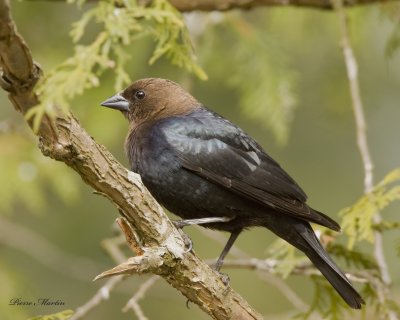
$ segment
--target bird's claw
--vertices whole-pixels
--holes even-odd
[[[2,70],[0,73],[0,85],[4,91],[10,92],[13,86],[13,84],[12,82]]]
[[[186,225],[187,224],[183,223],[183,220],[174,220],[176,221],[172,221],[173,225],[178,229],[183,229],[184,225],[185,227]]]
[[[190,238],[190,237],[186,235],[186,234],[182,232],[182,237],[184,241],[185,247],[186,245],[186,251],[185,249],[184,253],[188,253],[188,252],[192,251],[193,247],[193,242]]]
[[[173,225],[179,230],[184,242],[186,248],[184,252],[185,253],[186,253],[190,252],[193,248],[193,242],[188,235],[184,233],[182,229],[185,225],[181,223],[182,221],[180,220],[178,221],[172,221]]]
[[[230,278],[229,275],[226,274],[216,270],[215,271],[219,276],[221,280],[224,284],[227,288],[230,282]]]

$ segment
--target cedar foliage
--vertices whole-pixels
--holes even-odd
[[[133,0],[107,0],[85,9],[84,0],[69,0],[82,8],[82,17],[72,25],[70,34],[74,47],[74,54],[45,75],[37,88],[41,103],[31,110],[26,117],[33,118],[36,130],[44,114],[54,115],[54,105],[64,110],[69,110],[71,100],[100,84],[100,78],[110,69],[115,75],[115,90],[120,90],[132,80],[125,67],[130,55],[127,48],[139,38],[148,37],[154,42],[154,48],[148,59],[149,65],[164,57],[172,64],[204,80],[208,77],[197,60],[192,42],[183,16],[166,0],[154,0],[145,6]],[[208,43],[202,43],[204,48],[199,48],[204,65],[213,54],[220,57],[219,73],[225,73],[233,61],[237,67],[232,69],[229,85],[239,91],[242,112],[262,123],[266,123],[274,134],[278,143],[284,144],[289,136],[290,121],[294,117],[296,76],[288,66],[278,46],[243,19],[239,13],[226,13],[217,23],[213,34],[205,30],[208,35]],[[383,233],[400,228],[400,221],[383,220],[378,226],[373,223],[373,216],[378,211],[384,214],[387,206],[400,199],[400,169],[395,169],[387,174],[375,187],[371,193],[362,195],[350,205],[339,212],[340,223],[347,238],[347,245],[340,244],[328,230],[320,230],[320,238],[334,238],[326,243],[327,250],[339,260],[345,262],[349,273],[360,280],[360,286],[368,306],[373,306],[374,314],[382,318],[389,318],[389,312],[395,312],[400,318],[400,304],[392,299],[386,291],[384,304],[378,303],[378,294],[382,287],[382,280],[374,258],[368,254],[376,231]],[[343,319],[345,313],[351,312],[321,275],[311,271],[312,278],[315,288],[313,298],[307,311],[294,317],[307,319],[316,313],[325,319]],[[273,272],[284,278],[302,270],[312,270],[304,256],[299,255],[293,247],[278,239],[269,248],[266,258],[275,261]],[[16,199],[37,212],[44,205],[43,195],[33,187],[30,194],[18,193],[18,185],[0,189],[4,197],[0,204],[2,211],[8,211]],[[67,202],[77,196],[73,190],[74,180],[65,175],[63,189],[56,193]],[[226,49],[219,46],[218,36],[231,37],[236,41],[231,60],[223,58]],[[393,55],[399,44],[399,29],[395,28],[387,44],[388,55]],[[70,314],[69,310],[56,314],[33,319],[67,319]],[[12,171],[15,164],[0,158],[1,167]],[[45,162],[49,177],[43,177],[51,186],[52,164]],[[97,24],[97,33],[86,34],[90,24]],[[255,82],[241,81],[251,76]],[[253,52],[259,52],[258,56],[252,59]],[[28,138],[19,142],[25,146]],[[35,153],[27,148],[26,152]],[[276,56],[282,57],[278,62]],[[213,51],[206,51],[212,47]]]

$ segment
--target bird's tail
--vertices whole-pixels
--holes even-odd
[[[300,235],[305,241],[308,244],[309,248],[305,248],[304,252],[312,262],[320,271],[323,275],[330,283],[349,306],[355,309],[360,309],[364,301],[357,291],[356,291],[343,272],[339,268],[324,249],[315,235],[311,227],[302,225],[304,226],[295,226]]]
[[[296,223],[291,225],[290,232],[288,229],[286,233],[279,232],[278,235],[305,253],[307,256],[315,266],[330,283],[347,304],[354,309],[360,309],[365,302],[359,294],[354,288],[343,272],[339,268],[324,249],[319,241],[310,225],[302,222],[303,223]]]

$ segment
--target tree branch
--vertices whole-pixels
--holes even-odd
[[[226,11],[236,9],[250,9],[258,7],[287,6],[303,7],[316,9],[329,10],[333,10],[334,7],[333,0],[168,0],[178,10],[182,12],[201,11]],[[361,5],[376,4],[390,2],[399,0],[343,0],[343,6],[350,7]],[[149,0],[143,0],[139,2],[146,4]],[[99,1],[97,0],[85,0],[89,2]],[[30,0],[34,2],[39,0]],[[55,0],[58,1],[66,1],[64,0]]]
[[[374,167],[367,139],[367,127],[363,105],[361,97],[360,88],[358,77],[358,68],[357,61],[354,54],[350,39],[348,27],[348,20],[344,10],[342,0],[333,0],[338,17],[341,33],[341,45],[346,66],[348,81],[349,79],[349,86],[356,126],[356,135],[358,148],[360,153],[364,169],[364,190],[365,194],[370,195],[374,188],[374,184],[373,169]],[[374,244],[374,255],[379,268],[383,283],[383,290],[378,290],[378,295],[380,303],[384,303],[388,294],[388,288],[391,283],[391,279],[384,253],[383,244],[383,238],[381,232],[375,230],[374,235],[375,239]],[[383,221],[380,213],[377,209],[373,220],[374,224],[379,224]],[[390,311],[389,316],[391,320],[398,319],[394,312]],[[370,200],[373,201],[372,197]]]
[[[126,277],[120,274],[120,276],[116,276],[109,279],[106,282],[96,293],[92,298],[83,305],[76,309],[76,312],[68,320],[77,320],[82,319],[93,309],[105,300],[109,299],[110,294],[113,289]]]
[[[43,265],[69,277],[72,277],[81,281],[90,281],[90,275],[105,267],[105,265],[96,261],[91,260],[84,257],[74,256],[66,252],[62,252],[59,248],[39,234],[26,227],[16,224],[9,220],[4,218],[0,218],[0,244],[22,252],[28,255]]]
[[[249,9],[262,6],[286,6],[307,7],[317,9],[333,10],[333,0],[171,0],[170,2],[180,11],[184,12],[197,10],[206,11],[225,11],[235,9]],[[346,0],[342,3],[348,7],[367,4],[388,2],[384,0]]]
[[[295,309],[299,311],[304,311],[308,309],[307,305],[293,289],[289,286],[285,280],[275,274],[273,270],[265,270],[254,268],[255,270],[260,271],[268,271],[266,272],[259,272],[257,273],[260,278],[261,279],[270,285],[276,288],[281,294]],[[227,240],[222,234],[212,230],[203,228],[197,226],[198,230],[205,235],[221,244],[222,246],[225,245]],[[240,249],[233,245],[229,253],[231,255],[240,260],[255,261],[250,256]],[[231,266],[227,263],[229,260],[225,259],[223,268],[227,268]],[[212,261],[207,261],[210,265],[216,261],[214,260]]]
[[[139,304],[139,301],[144,298],[144,297],[146,293],[155,283],[159,278],[158,276],[153,276],[141,284],[139,288],[134,295],[127,303],[123,308],[123,312],[127,312],[130,309],[132,309],[139,320],[147,320]]]
[[[185,253],[184,242],[180,234],[168,219],[160,206],[144,187],[139,176],[122,167],[104,147],[97,144],[80,125],[77,119],[71,114],[63,114],[59,112],[54,120],[44,116],[38,131],[39,146],[44,155],[63,162],[76,171],[87,184],[108,197],[132,226],[140,239],[142,248],[159,249],[163,251],[161,264],[154,272],[162,277],[190,300],[215,319],[262,319],[261,315],[254,311],[243,298],[223,283],[218,275],[192,252]],[[16,32],[16,27],[11,17],[8,0],[0,0],[0,46],[1,86],[9,92],[9,98],[17,110],[24,114],[40,101],[32,90],[40,75],[40,69],[33,61],[29,49],[20,35]]]

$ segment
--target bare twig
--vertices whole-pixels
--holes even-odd
[[[127,258],[120,248],[121,245],[126,245],[124,236],[121,234],[117,236],[116,237],[103,239],[101,242],[102,247],[115,262],[120,263],[126,260]]]
[[[119,275],[108,280],[104,286],[86,303],[78,308],[72,319],[78,320],[82,318],[90,311],[99,305],[104,300],[108,299],[110,293],[115,287],[118,283],[122,281],[124,277],[123,275]],[[128,259],[119,247],[126,244],[123,233],[118,236],[113,238],[109,238],[102,241],[102,246],[113,259],[117,262],[122,263]],[[150,285],[146,285],[146,282],[153,278],[160,278],[157,276],[153,276],[148,280],[142,283],[137,292],[143,292],[143,293],[140,297],[136,299],[136,307],[134,310],[137,315],[138,319],[146,319],[142,315],[140,307],[137,302],[140,298],[144,296],[144,292],[150,287]],[[132,231],[126,231],[126,228],[129,226],[124,219],[118,217],[117,222],[122,230],[124,230],[125,235],[130,235]],[[129,245],[133,242],[128,240],[128,245],[135,253],[137,248]],[[136,292],[135,296],[138,294]],[[122,223],[121,220],[124,220]]]
[[[0,243],[4,244],[10,247],[25,253],[33,258],[38,262],[49,268],[51,268],[64,275],[78,279],[82,281],[87,281],[89,277],[106,267],[102,264],[91,260],[87,258],[74,256],[65,252],[61,252],[60,248],[55,246],[40,235],[25,227],[12,222],[4,218],[0,218]]]
[[[118,284],[123,280],[125,276],[116,276],[109,279],[107,281],[97,292],[89,301],[80,307],[76,309],[76,311],[69,320],[75,320],[82,319],[86,314],[97,306],[103,301],[109,299],[110,293],[114,288]]]
[[[273,286],[278,289],[286,300],[292,304],[294,308],[301,311],[307,309],[307,305],[285,281],[281,278],[273,274],[272,269],[259,268],[253,267],[258,271],[265,271],[258,273],[259,277],[267,283]],[[238,246],[233,245],[230,251],[230,255],[232,255],[238,259],[236,261],[240,260],[249,262],[248,263],[246,268],[251,268],[252,263],[249,261],[253,261],[255,265],[260,266],[265,266],[265,261],[251,258],[247,253],[237,247]],[[207,229],[197,226],[198,230],[200,230],[205,235],[223,245],[226,243],[226,239],[221,233]],[[225,260],[223,268],[229,268],[234,266],[229,264],[229,260]],[[208,262],[210,265],[216,262],[214,260],[209,260]],[[255,261],[264,261],[259,263]],[[240,267],[237,264],[236,267]]]
[[[275,273],[277,265],[281,262],[279,260],[271,259],[257,259],[254,258],[250,259],[229,259],[224,261],[224,268],[243,269],[247,269],[261,271],[271,273]],[[292,270],[291,275],[298,275],[305,276],[318,275],[322,277],[322,275],[315,267],[312,263],[307,263],[302,264],[298,265]],[[362,283],[366,283],[367,279],[363,275],[355,273],[346,273],[346,276],[351,280],[355,282]]]
[[[155,283],[161,277],[157,276],[153,276],[149,278],[149,279],[142,283],[137,291],[134,295],[127,303],[122,310],[126,312],[130,309],[132,309],[136,315],[139,320],[147,320],[147,318],[144,314],[139,304],[139,301],[144,298],[144,297],[146,293]]]
[[[349,83],[352,104],[357,130],[356,132],[358,148],[361,156],[364,168],[364,192],[369,195],[373,189],[374,185],[373,169],[374,167],[367,140],[367,126],[360,91],[360,87],[358,77],[358,68],[357,61],[354,55],[350,39],[348,27],[348,21],[343,6],[343,0],[334,0],[334,4],[338,17],[340,25],[342,40],[341,45],[345,61]],[[378,265],[386,291],[391,283],[391,277],[389,273],[387,264],[384,253],[383,244],[383,240],[381,232],[375,230],[374,235],[375,239],[374,246],[374,255]],[[377,210],[373,219],[374,224],[379,224],[382,220],[381,213]],[[386,292],[378,292],[379,298],[382,304],[385,300]],[[398,319],[394,312],[390,312],[390,319]]]

